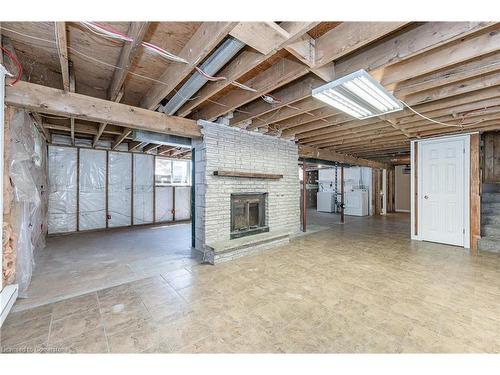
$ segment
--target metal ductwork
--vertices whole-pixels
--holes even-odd
[[[212,53],[200,67],[206,74],[213,76],[237,54],[245,45],[244,43],[232,37],[229,37]],[[194,72],[190,78],[186,82],[175,94],[168,102],[165,106],[160,106],[158,110],[167,114],[172,115],[188,100],[199,90],[205,85],[208,80],[197,72]]]
[[[145,142],[150,143],[164,145],[179,147],[187,147],[191,148],[191,139],[185,137],[173,135],[158,133],[149,131],[141,130],[134,130],[132,137],[133,141]]]

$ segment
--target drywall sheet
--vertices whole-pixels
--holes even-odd
[[[153,195],[154,173],[154,155],[134,154],[133,159],[133,224],[138,224],[153,223]]]
[[[108,167],[109,171],[108,182],[108,227],[130,226],[132,223],[131,205],[132,199],[132,154],[120,152],[114,152],[110,151],[108,154]]]
[[[157,186],[155,196],[156,203],[155,201],[156,209],[155,207],[156,222],[164,222],[173,220],[172,207],[173,209],[173,197],[172,193],[173,189],[171,186]]]
[[[49,146],[48,151],[49,198],[48,209],[48,234],[76,231],[77,193],[77,148]]]
[[[175,194],[175,214],[176,212],[175,219],[178,220],[185,220],[190,219],[191,215],[191,186],[180,186],[175,188],[176,189]]]
[[[101,150],[85,149],[80,149],[79,164],[79,230],[88,230],[106,228],[106,151]]]

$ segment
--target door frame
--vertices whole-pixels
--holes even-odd
[[[412,166],[411,171],[411,234],[411,239],[423,241],[421,234],[422,222],[422,196],[418,193],[422,191],[422,180],[420,170],[422,163],[422,152],[421,148],[422,144],[439,143],[448,140],[464,140],[464,181],[463,179],[464,187],[464,229],[463,240],[464,248],[470,248],[470,137],[471,133],[436,137],[426,139],[411,141],[410,157]]]

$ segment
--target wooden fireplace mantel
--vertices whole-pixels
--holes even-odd
[[[279,174],[258,173],[254,172],[250,172],[228,171],[223,171],[217,170],[213,172],[214,176],[225,177],[249,178],[260,179],[268,179],[277,180],[283,178],[283,175]]]

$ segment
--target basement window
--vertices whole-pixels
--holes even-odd
[[[191,161],[187,160],[176,160],[160,157],[156,157],[155,174],[155,182],[156,186],[191,186]]]

